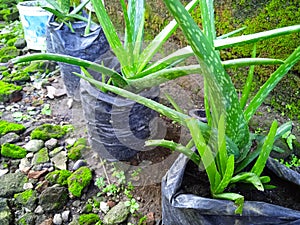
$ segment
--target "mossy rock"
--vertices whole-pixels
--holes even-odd
[[[0,61],[1,63],[5,63],[9,61],[9,60],[14,58],[18,56],[19,56],[19,51],[16,47],[12,46],[8,46],[6,47],[2,47],[4,48],[0,49]]]
[[[51,185],[55,184],[59,184],[59,185],[63,186],[67,185],[67,178],[73,173],[67,170],[56,170],[52,172],[51,172],[46,175],[45,179],[50,182]]]
[[[72,173],[72,175],[68,177],[67,181],[68,183],[68,189],[71,194],[77,197],[80,197],[84,188],[89,185],[92,178],[92,173],[91,171],[88,167],[84,166],[82,167],[79,168],[79,169]]]
[[[47,148],[43,148],[41,149],[36,153],[34,155],[32,160],[32,164],[35,165],[36,165],[48,162],[50,159],[49,157],[48,150]]]
[[[69,147],[68,154],[68,158],[72,160],[76,160],[80,159],[82,155],[82,151],[84,151],[86,149],[87,145],[87,140],[84,138],[79,138],[74,144],[70,149]]]
[[[0,82],[0,102],[6,102],[13,98],[14,96],[18,95],[22,88],[21,86],[16,86],[16,85],[1,81]]]
[[[5,157],[17,159],[21,159],[25,157],[27,153],[26,149],[23,148],[14,144],[13,144],[6,143],[1,146],[1,155]]]
[[[35,206],[36,206],[37,198],[37,192],[34,190],[30,189],[23,192],[15,194],[14,197],[19,204],[27,208],[34,210]]]
[[[81,214],[79,217],[79,224],[82,225],[95,225],[98,221],[99,223],[100,219],[99,215],[91,213],[89,214]]]
[[[18,71],[11,73],[8,71],[6,71],[2,72],[2,76],[3,76],[2,80],[6,82],[11,83],[22,84],[28,81],[30,81],[30,75],[26,72],[23,70],[18,70]]]
[[[47,124],[43,124],[35,129],[31,132],[31,139],[39,139],[45,141],[46,141],[52,138],[58,139],[63,137],[65,134],[71,130],[73,130],[73,127],[70,125],[63,125],[65,126]]]
[[[4,120],[0,120],[0,136],[2,136],[10,132],[18,133],[18,134],[22,133],[26,129],[24,125],[10,122]]]

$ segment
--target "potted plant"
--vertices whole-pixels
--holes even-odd
[[[67,0],[68,1],[52,0],[45,0],[52,7],[45,6],[42,8],[53,14],[49,19],[47,25],[47,52],[51,53],[55,53],[72,56],[91,61],[95,61],[101,59],[104,53],[109,50],[109,45],[103,32],[102,28],[91,20],[91,10],[88,16],[84,9],[84,8],[91,0],[86,0],[77,5],[73,1]],[[73,72],[80,72],[80,67],[63,63],[59,63],[61,73],[68,96],[77,101],[80,101],[80,95],[79,90],[80,78],[74,75]]]
[[[205,105],[207,120],[207,124],[189,116],[160,104],[144,97],[120,88],[93,79],[87,72],[78,76],[94,84],[97,88],[102,88],[145,105],[168,117],[188,127],[192,136],[192,140],[186,147],[171,141],[161,140],[146,141],[146,145],[161,145],[183,153],[186,157],[180,156],[163,180],[162,186],[163,212],[163,224],[170,224],[296,224],[300,222],[300,211],[273,205],[268,203],[245,201],[243,196],[236,192],[228,192],[230,186],[239,183],[249,184],[261,191],[269,187],[270,177],[263,174],[264,169],[275,140],[291,129],[291,123],[287,123],[278,127],[278,123],[274,121],[267,136],[260,138],[250,132],[248,122],[266,97],[293,65],[300,60],[300,47],[296,48],[292,54],[284,61],[278,60],[256,58],[254,52],[252,58],[234,60],[225,62],[221,61],[218,50],[223,47],[231,47],[235,45],[249,43],[291,32],[300,32],[300,25],[293,26],[255,34],[217,40],[215,34],[212,1],[200,1],[204,31],[202,32],[178,0],[165,0],[166,5],[180,26],[199,62],[199,70],[205,81]],[[240,101],[237,93],[225,68],[232,65],[238,66],[244,65],[267,64],[279,63],[279,67],[270,77],[246,107],[253,72],[249,73],[245,90]],[[181,188],[184,172],[190,159],[198,166],[203,168],[207,175],[207,181],[213,199],[184,193]],[[117,76],[110,71],[106,72],[112,76]],[[197,150],[193,151],[194,144]]]

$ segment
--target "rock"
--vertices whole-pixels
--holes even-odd
[[[0,197],[11,197],[16,193],[22,192],[24,184],[29,181],[25,175],[21,173],[9,173],[4,175],[3,175],[0,180]]]
[[[125,202],[120,202],[115,206],[105,215],[103,219],[103,223],[107,225],[111,225],[118,224],[124,222],[127,218],[130,212],[129,207],[128,208],[125,204]]]
[[[62,186],[67,185],[67,179],[72,173],[70,171],[66,170],[56,170],[46,175],[45,179],[51,184],[58,184]]]
[[[80,197],[82,193],[82,190],[87,186],[88,186],[92,178],[92,174],[91,170],[88,167],[84,166],[86,167],[81,167],[77,170],[67,179],[68,183],[68,189],[71,194],[77,197]]]
[[[27,213],[26,213],[21,217],[17,220],[17,224],[35,225],[36,223],[35,224],[36,219],[36,215],[33,214],[35,213],[29,212]]]
[[[79,224],[95,224],[100,221],[100,219],[99,215],[92,213],[88,214],[81,214],[79,217]]]
[[[23,189],[26,190],[33,189],[34,187],[32,183],[28,182],[29,183],[25,183],[23,186]]]
[[[68,148],[69,147],[70,147],[74,145],[76,141],[76,138],[67,138],[65,141],[65,142]]]
[[[50,157],[53,157],[64,149],[64,147],[60,146],[62,147],[58,147],[52,150],[49,154]]]
[[[50,159],[49,160],[48,150],[45,148],[43,148],[36,153],[35,154],[32,160],[32,165],[37,165],[48,162]]]
[[[80,206],[81,202],[79,200],[75,200],[72,204],[72,206],[78,208]]]
[[[67,156],[66,151],[61,151],[52,158],[51,159],[51,160],[54,164],[55,167],[61,170],[66,170],[67,168]]]
[[[26,43],[25,39],[23,38],[18,38],[14,44],[14,45],[17,49],[21,49],[25,48],[27,44]]]
[[[38,225],[53,225],[53,220],[54,219],[50,218],[43,221],[43,222]]]
[[[0,169],[0,178],[5,174],[6,174],[10,171],[7,169]]]
[[[4,198],[0,198],[0,224],[3,225],[8,225],[12,224],[13,220],[13,216],[11,212],[8,204],[8,200]]]
[[[34,190],[30,189],[23,192],[15,194],[14,197],[17,203],[21,205],[26,208],[27,208],[32,211],[36,208],[37,196],[37,192]]]
[[[14,143],[20,140],[20,136],[15,133],[7,133],[7,134],[1,137],[0,139],[0,143],[1,145],[7,143]]]
[[[70,211],[66,210],[68,211],[63,211],[62,214],[62,219],[64,222],[68,222],[69,221]]]
[[[48,172],[48,170],[46,169],[39,171],[30,170],[28,174],[28,178],[33,179],[38,179],[44,175],[44,174]]]
[[[41,207],[43,206],[38,205],[34,211],[35,214],[43,214],[44,212],[43,208]]]
[[[61,214],[55,214],[53,218],[53,223],[56,225],[61,225],[63,222]]]
[[[0,102],[14,102],[18,101],[22,99],[22,94],[21,92],[22,88],[21,86],[17,86],[13,84],[8,83],[1,81],[0,82]]]
[[[62,209],[66,204],[68,200],[68,193],[66,188],[58,185],[54,185],[54,186],[46,188],[41,194],[39,197],[39,203],[42,207],[44,211],[49,212],[56,211]]]
[[[19,170],[24,171],[31,167],[31,164],[27,157],[22,159],[21,160],[19,166]]]
[[[58,142],[58,140],[53,138],[49,139],[49,140],[45,142],[45,147],[50,150],[52,150],[57,146]]]
[[[37,152],[44,147],[44,141],[36,139],[33,139],[31,140],[26,144],[23,146],[27,151],[32,152]]]
[[[72,169],[74,171],[80,168],[81,167],[86,166],[87,165],[86,161],[82,160],[77,160],[73,166]]]
[[[45,141],[46,141],[52,138],[57,138],[57,139],[61,138],[69,131],[73,129],[73,127],[69,125],[59,126],[60,125],[44,124],[34,129],[31,133],[31,139],[39,139]]]
[[[105,215],[109,210],[110,208],[106,202],[100,202],[100,209]]]

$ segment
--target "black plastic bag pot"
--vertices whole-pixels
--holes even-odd
[[[252,201],[245,201],[242,216],[234,214],[236,207],[233,202],[224,200],[213,199],[201,197],[193,194],[185,194],[182,189],[182,183],[187,164],[189,159],[183,155],[180,155],[168,172],[162,181],[162,219],[164,225],[180,225],[184,224],[195,225],[231,225],[235,224],[244,225],[273,225],[278,224],[293,225],[300,224],[300,211],[290,209],[275,205],[262,202]]]
[[[75,32],[72,32],[69,27],[64,24],[58,24],[54,21],[56,17],[51,16],[47,24],[47,51],[50,53],[55,53],[77,57],[83,59],[94,62],[98,57],[106,52],[109,48],[109,44],[107,40],[101,27],[97,25],[92,25],[90,34],[84,36],[84,31],[87,23],[83,21],[72,22],[72,26]],[[64,83],[68,96],[72,97],[76,100],[80,100],[79,91],[80,78],[72,73],[73,72],[80,73],[80,67],[63,63],[59,63],[60,69]]]
[[[154,131],[155,123],[155,119],[159,114],[147,107],[130,100],[121,97],[109,92],[107,93],[102,92],[85,80],[81,80],[80,83],[81,97],[81,101],[88,129],[89,139],[92,149],[98,153],[100,157],[109,161],[128,160],[135,156],[140,151],[147,150],[144,146],[145,140],[149,139],[151,135],[151,131]],[[109,50],[108,52],[100,57],[97,61],[98,62],[110,68],[113,68],[118,71],[119,63]],[[159,87],[153,87],[138,94],[153,100],[158,101],[159,95]],[[97,80],[102,80],[101,75],[90,71],[92,76]]]

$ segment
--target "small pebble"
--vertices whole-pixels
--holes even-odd
[[[65,211],[63,212],[62,213],[62,219],[64,222],[68,222],[70,214],[70,211]]]
[[[77,160],[73,166],[72,170],[74,171],[80,168],[81,167],[85,166],[88,164],[83,160]]]
[[[43,206],[38,205],[34,211],[34,213],[39,214],[43,214],[44,212],[44,211],[42,207]]]
[[[61,225],[63,222],[61,214],[55,214],[53,218],[53,224],[57,225]]]

